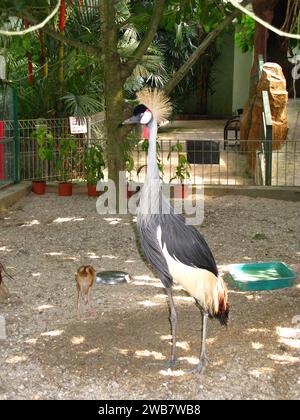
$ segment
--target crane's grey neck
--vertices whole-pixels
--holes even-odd
[[[159,174],[157,162],[156,149],[157,134],[158,130],[157,121],[153,118],[151,122],[148,124],[149,132],[149,146],[148,150],[147,169],[147,174],[146,179],[150,180],[151,179],[159,179]]]
[[[161,189],[161,181],[159,175],[157,160],[156,149],[157,133],[158,129],[156,120],[154,119],[148,124],[149,132],[149,146],[148,150],[147,173],[144,185],[141,191],[140,202],[137,213],[138,224],[147,223],[153,215],[162,214],[170,214],[170,205],[168,201],[164,199]]]

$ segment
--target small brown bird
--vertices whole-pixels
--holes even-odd
[[[85,266],[80,266],[75,277],[76,281],[78,295],[77,300],[77,316],[79,320],[81,316],[80,305],[81,299],[84,303],[90,307],[90,292],[96,278],[96,274],[95,270],[92,266],[89,265]]]

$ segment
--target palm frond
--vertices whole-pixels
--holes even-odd
[[[103,111],[104,107],[102,102],[88,95],[76,95],[69,92],[61,98],[61,99],[65,105],[65,109],[68,114],[76,117],[80,119],[90,115],[98,112]]]

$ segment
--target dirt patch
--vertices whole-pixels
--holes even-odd
[[[20,398],[41,399],[63,398],[76,399],[130,399],[145,398],[212,399],[253,398],[300,399],[300,329],[296,316],[300,314],[300,286],[271,292],[245,293],[230,289],[231,316],[228,328],[224,328],[216,321],[209,321],[207,351],[210,361],[203,375],[181,376],[182,370],[190,368],[196,363],[200,345],[200,314],[192,299],[177,285],[174,290],[179,319],[178,338],[178,366],[171,371],[164,366],[171,352],[169,316],[166,294],[160,282],[145,264],[139,253],[131,218],[100,217],[95,211],[95,201],[84,196],[60,198],[52,193],[42,197],[29,195],[8,211],[0,214],[0,259],[14,277],[14,281],[6,281],[11,293],[8,303],[0,305],[0,314],[5,316],[7,324],[7,339],[0,341],[0,399]],[[207,199],[205,222],[200,228],[214,252],[219,267],[224,270],[229,263],[239,262],[281,260],[293,265],[300,262],[300,231],[299,204],[274,200],[227,196]],[[130,284],[117,286],[95,286],[92,291],[94,316],[76,321],[76,291],[74,275],[80,264],[93,264],[98,271],[114,269],[128,271],[131,277]]]

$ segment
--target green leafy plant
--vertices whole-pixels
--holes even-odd
[[[59,180],[62,182],[66,182],[71,181],[73,168],[76,162],[77,154],[77,147],[76,142],[73,137],[64,137],[60,139],[56,164],[56,168],[59,174]]]
[[[176,174],[172,177],[171,177],[169,182],[171,183],[173,180],[177,179],[181,184],[183,183],[185,179],[190,179],[190,174],[191,166],[187,160],[186,156],[183,152],[183,148],[182,144],[178,143],[175,145],[171,146],[167,159],[170,160],[171,156],[172,153],[177,152],[178,154],[178,163],[176,167]]]
[[[104,178],[103,169],[105,165],[103,155],[103,151],[100,145],[94,144],[88,147],[85,151],[84,158],[85,178],[88,184],[92,185],[96,185],[98,181]]]
[[[124,159],[126,167],[126,170],[129,174],[129,179],[131,179],[131,173],[134,169],[134,163],[135,165],[134,159],[132,155],[132,152],[138,141],[138,137],[135,132],[131,132],[127,137],[124,142]]]
[[[55,142],[53,134],[49,131],[46,124],[37,125],[36,131],[32,132],[30,137],[37,142],[37,150],[39,159],[43,162],[47,161],[50,162],[53,158],[55,147]],[[42,178],[43,174],[43,169],[39,165],[37,161],[35,168],[35,179]]]
[[[51,132],[48,130],[46,125],[39,125],[37,128],[37,134],[38,154],[39,158],[43,161],[45,160],[50,161],[51,159],[52,161],[55,144],[54,138]]]
[[[241,21],[239,31],[235,33],[235,38],[238,45],[244,54],[245,53],[253,50],[254,44],[255,25],[255,21],[250,17],[248,16],[244,16]]]

